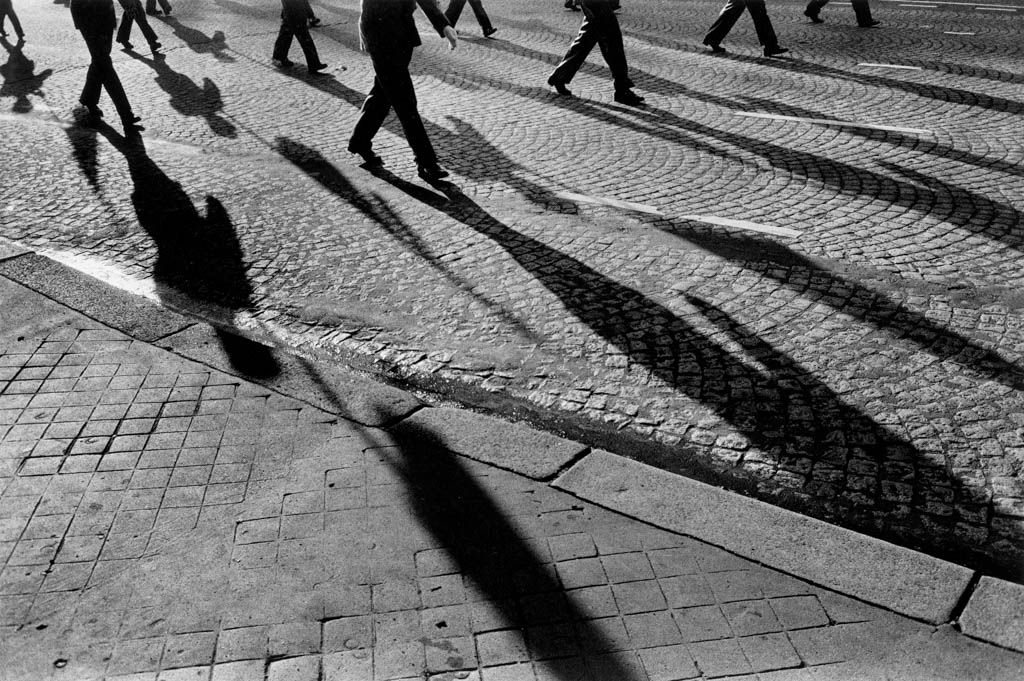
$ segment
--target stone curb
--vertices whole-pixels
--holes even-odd
[[[584,445],[496,418],[458,409],[425,408],[400,421],[405,427],[426,427],[443,436],[445,446],[455,452],[539,480],[552,480],[553,486],[626,515],[704,541],[830,589],[929,623],[948,622],[963,605],[961,623],[965,635],[1024,653],[1024,586],[984,576],[972,593],[972,570],[603,451],[591,451]],[[9,241],[0,239],[0,274],[99,321],[95,310],[74,308],[75,304],[88,306],[95,296],[61,295],[86,281],[106,306],[124,305],[150,317],[148,323],[181,329],[182,315],[150,302],[140,307],[137,296],[114,289],[58,262],[49,261],[42,279],[10,264],[27,256],[43,258]],[[389,417],[397,416],[409,405],[401,404]],[[124,331],[124,322],[111,325]]]
[[[584,499],[656,525],[700,539],[740,555],[833,590],[935,625],[949,620],[975,574],[971,570],[897,546],[602,451],[594,451],[553,482],[556,487]]]

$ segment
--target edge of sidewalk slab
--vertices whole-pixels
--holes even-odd
[[[539,480],[585,500],[648,523],[692,537],[815,584],[925,622],[938,625],[956,618],[965,635],[1024,653],[1024,586],[978,574],[967,568],[601,450],[590,450],[584,445],[499,418],[453,408],[425,408],[405,417],[405,423],[424,426],[440,437],[451,451]],[[88,277],[94,290],[108,289],[97,297],[79,295],[83,273],[46,258],[46,283],[41,292],[37,275],[20,277],[20,267],[0,267],[0,275],[146,342],[154,340],[142,328],[182,329],[196,322],[148,300],[141,304],[136,296]],[[0,237],[0,264],[6,265],[24,256],[45,257]],[[129,310],[147,317],[146,327],[109,323],[107,318]],[[99,298],[106,314],[75,306],[92,305]]]

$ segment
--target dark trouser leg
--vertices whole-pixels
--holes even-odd
[[[123,122],[130,122],[133,117],[133,113],[122,85],[116,73],[110,56],[113,36],[109,34],[82,34],[90,53],[91,61],[80,101],[87,106],[97,106],[101,86],[105,89]]]
[[[805,10],[805,14],[809,16],[817,16],[820,12],[823,7],[827,4],[828,0],[810,0]]]
[[[16,35],[20,38],[24,36],[23,30],[18,17],[12,7],[8,10],[6,14],[10,21]],[[1,17],[0,21],[2,21]]]
[[[137,12],[135,19],[142,33],[150,45],[158,41],[156,33],[149,24],[144,13],[141,9]]]
[[[728,0],[713,24],[704,38],[703,43],[709,45],[719,45],[724,39],[743,12],[746,6],[743,0]]]
[[[412,49],[397,49],[385,54],[370,54],[377,77],[374,88],[382,93],[400,121],[408,143],[412,150],[418,164],[425,166],[437,165],[437,157],[418,112],[415,91],[408,69],[412,54]],[[371,111],[379,116],[380,104],[375,102]],[[370,102],[369,96],[363,110]],[[356,127],[359,132],[361,120]],[[374,119],[370,119],[367,124],[372,124]]]
[[[754,23],[756,32],[760,43],[765,49],[772,49],[778,47],[778,40],[767,12],[764,0],[745,0],[747,8]]]
[[[129,41],[130,35],[132,29],[133,19],[128,11],[125,11],[122,16],[116,36],[117,42],[122,43]]]
[[[293,33],[290,25],[283,20],[273,49],[272,58],[279,61],[287,61],[288,55],[292,41]]]
[[[449,24],[454,28],[460,16],[466,2],[466,0],[451,0],[445,12],[445,15]]]
[[[349,144],[350,149],[358,151],[371,149],[372,140],[381,127],[391,108],[390,103],[378,76],[375,76],[374,83],[360,110],[360,115],[353,130]]]
[[[308,25],[304,23],[300,25],[292,26],[291,30],[303,51],[308,68],[313,69],[320,65],[320,60],[313,40],[309,32]]]
[[[571,44],[566,54],[551,75],[551,80],[558,81],[569,84],[582,65],[593,48],[598,43],[597,31],[590,17],[585,15],[577,35]]]
[[[852,0],[853,7],[858,25],[862,26],[871,25],[873,20],[871,14],[868,0]]]
[[[584,1],[582,8],[584,13],[592,23],[596,31],[596,39],[603,56],[610,69],[613,76],[616,91],[628,90],[633,84],[628,75],[628,69],[620,27],[616,16],[610,5],[600,3],[591,5]]]
[[[481,0],[469,0],[470,5],[479,24],[485,33],[493,27],[484,8]]]

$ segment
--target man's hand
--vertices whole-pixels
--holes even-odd
[[[449,50],[453,50],[456,49],[458,41],[458,36],[457,32],[454,28],[450,26],[446,26],[443,30],[444,36],[447,40],[449,44]]]

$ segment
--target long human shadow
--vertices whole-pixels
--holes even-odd
[[[205,214],[200,213],[179,182],[172,180],[148,155],[141,137],[123,137],[103,122],[89,127],[74,127],[67,131],[77,163],[87,176],[96,172],[97,134],[106,139],[125,158],[133,185],[131,201],[139,223],[154,242],[157,252],[151,271],[158,296],[172,307],[191,309],[196,303],[211,305],[230,316],[253,307],[253,290],[248,280],[241,247],[229,214],[221,202],[212,195],[206,195]],[[233,366],[249,376],[273,376],[277,371],[277,365],[268,348],[218,328],[217,332]]]
[[[926,185],[877,173],[843,162],[702,124],[653,107],[628,109],[628,113],[619,107],[575,97],[552,97],[544,90],[505,82],[501,86],[523,97],[536,99],[580,114],[597,121],[686,146],[715,156],[743,160],[705,140],[715,139],[762,158],[772,166],[786,172],[833,188],[841,193],[872,197],[885,196],[889,203],[925,217],[931,217],[1020,251],[1024,251],[1024,233],[1021,212],[1012,206],[935,178],[929,178]],[[975,218],[979,214],[992,217],[991,221],[980,225]],[[1005,225],[998,231],[993,231],[993,224]]]
[[[912,452],[912,444],[877,424],[854,407],[844,404],[837,394],[776,350],[756,360],[777,370],[767,373],[744,363],[668,309],[634,289],[597,272],[580,261],[499,222],[452,184],[440,185],[448,200],[379,168],[374,174],[420,201],[491,239],[562,302],[571,314],[638,365],[648,370],[653,377],[713,409],[756,444],[770,450],[813,434],[787,423],[784,413],[776,411],[781,403],[817,403],[826,411],[843,416],[850,430],[871,435],[864,444],[876,459],[885,459],[889,448]],[[738,406],[728,394],[706,383],[705,373],[751,386],[771,386],[778,399],[758,403],[761,413],[752,419],[738,416]]]
[[[366,194],[357,188],[332,164],[317,150],[285,137],[278,137],[275,141],[274,150],[331,192],[350,204],[373,221],[393,238],[414,253],[460,291],[482,305],[522,338],[535,343],[543,342],[541,337],[501,304],[474,290],[474,286],[441,262],[433,254],[431,248],[388,204],[382,197],[375,193]]]
[[[188,77],[173,70],[167,63],[166,57],[162,55],[151,58],[147,58],[135,52],[130,52],[133,58],[147,65],[156,72],[155,83],[170,96],[169,103],[174,110],[186,117],[202,117],[213,132],[222,137],[233,138],[237,137],[237,128],[219,114],[225,109],[219,86],[205,76],[201,87]]]
[[[817,473],[808,483],[838,496],[843,492],[828,476],[851,461],[868,462],[903,481],[928,480],[930,484],[948,487],[966,507],[986,506],[986,500],[942,466],[922,455],[911,441],[869,417],[786,354],[762,341],[744,343],[742,355],[736,355],[664,306],[632,288],[615,281],[575,259],[509,227],[488,214],[453,185],[443,186],[448,200],[381,169],[376,175],[422,202],[490,238],[559,300],[569,313],[655,379],[717,414],[753,445],[776,460],[783,470],[809,461]],[[868,507],[848,491],[834,501],[846,511],[845,519],[867,529],[872,524],[871,512],[888,506],[877,489],[868,492]],[[892,520],[892,527],[871,530],[889,536],[910,532],[903,538],[937,553],[947,551],[930,531],[919,526],[915,515],[903,521]],[[984,557],[985,547],[967,547],[950,535],[952,550]],[[671,468],[695,463],[677,460],[664,462]]]
[[[45,97],[42,87],[47,78],[53,74],[53,70],[48,68],[38,73],[34,72],[35,62],[23,54],[22,43],[11,44],[5,37],[0,37],[0,44],[8,54],[7,60],[0,68],[0,76],[3,80],[0,86],[0,98],[11,97],[15,99],[12,110],[17,113],[29,113],[33,108],[30,96]]]
[[[889,333],[894,337],[911,341],[922,350],[941,360],[954,362],[972,373],[1015,389],[1024,388],[1024,370],[969,338],[934,322],[924,315],[903,305],[892,302],[877,291],[822,267],[803,255],[772,240],[750,235],[715,235],[696,232],[683,221],[663,218],[651,222],[654,226],[717,256],[738,264],[770,262],[780,264],[785,269],[757,267],[757,272],[772,279],[803,297],[813,296],[818,302]],[[798,283],[790,275],[790,268],[798,268],[808,271],[807,279]],[[842,290],[851,302],[833,303],[828,298],[837,290]]]
[[[639,87],[645,91],[684,97],[734,110],[750,111],[750,104],[755,104],[763,111],[808,118],[824,119],[831,117],[812,110],[761,98],[744,96],[734,99],[694,89],[676,81],[664,78],[633,67],[629,71]],[[997,170],[1016,175],[1024,175],[1024,167],[1018,164],[975,154],[930,140],[923,140],[916,136],[907,136],[891,131],[880,132],[856,127],[843,128],[849,134],[878,139],[882,133],[888,143],[912,147],[917,151],[936,155],[951,160],[968,163],[981,168]],[[488,48],[546,63],[557,61],[554,55],[504,41],[486,41],[483,45]],[[725,55],[733,60],[752,64],[761,64],[769,61],[746,56]],[[601,65],[588,63],[580,70],[598,75],[601,71]],[[679,50],[678,41],[666,41],[669,46]],[[833,68],[833,75],[845,73]],[[814,71],[807,69],[808,74],[815,75]],[[773,61],[770,66],[779,67]]]
[[[187,45],[189,49],[198,54],[212,54],[218,61],[231,62],[236,61],[235,57],[230,54],[224,33],[219,30],[215,31],[211,37],[201,31],[183,24],[174,16],[161,15],[157,17],[164,23],[171,27],[174,35]]]
[[[368,430],[361,431],[369,449],[403,478],[416,517],[441,545],[460,570],[497,610],[506,627],[522,631],[529,658],[539,664],[548,663],[545,678],[572,681],[583,678],[639,681],[648,679],[607,653],[625,650],[602,629],[594,614],[588,612],[565,590],[545,560],[506,516],[496,502],[457,455],[445,448],[444,438],[433,430],[405,420],[388,428],[389,437],[381,437]],[[581,664],[586,664],[590,673],[581,675]],[[559,663],[574,661],[577,665]]]

